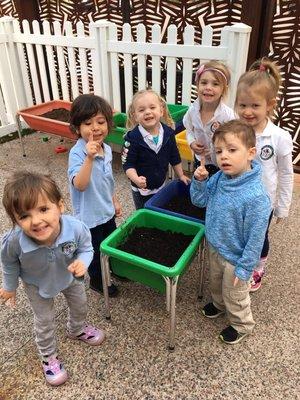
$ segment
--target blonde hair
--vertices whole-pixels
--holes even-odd
[[[250,67],[249,71],[245,72],[239,79],[237,87],[237,92],[236,96],[235,107],[237,106],[238,96],[246,87],[250,88],[255,86],[255,90],[265,97],[268,104],[277,97],[281,82],[280,70],[276,64],[267,58],[264,57],[254,62]],[[272,114],[276,107],[276,102],[274,101],[273,109],[270,114]]]
[[[228,87],[230,83],[231,75],[229,69],[226,65],[221,62],[217,60],[211,60],[206,63],[201,65],[197,71],[196,73],[195,82],[195,83],[198,88],[199,81],[201,76],[204,72],[209,71],[213,74],[216,80],[221,84],[223,88],[222,95],[225,98],[228,92]]]
[[[16,217],[25,213],[29,210],[35,207],[38,201],[38,196],[43,195],[53,203],[58,205],[62,198],[61,192],[55,182],[50,176],[38,173],[23,171],[16,171],[7,180],[4,187],[4,192],[2,202],[5,209],[14,226],[17,222]]]
[[[175,128],[175,124],[169,112],[166,101],[157,93],[153,90],[150,88],[142,90],[141,90],[135,93],[132,99],[132,101],[128,108],[127,115],[126,128],[130,130],[134,128],[137,124],[134,115],[135,111],[135,107],[134,105],[137,99],[144,94],[151,93],[158,97],[157,98],[161,105],[163,110],[163,114],[161,119],[161,123],[162,122],[173,129]]]

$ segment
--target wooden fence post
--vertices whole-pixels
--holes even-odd
[[[228,65],[230,69],[232,77],[230,88],[229,100],[228,102],[229,106],[233,107],[236,95],[237,82],[241,74],[245,71],[246,67],[248,51],[251,29],[251,27],[242,23],[238,23],[224,28],[221,37],[221,45],[228,46]]]

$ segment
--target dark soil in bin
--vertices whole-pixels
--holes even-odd
[[[190,196],[182,195],[177,195],[179,196],[174,196],[169,202],[165,204],[162,208],[170,211],[184,215],[202,220],[205,220],[205,215],[206,209],[204,208],[200,208],[193,205],[190,199]]]
[[[59,109],[55,109],[40,115],[42,117],[60,121],[65,122],[69,122],[70,120],[70,111],[64,108],[57,108]]]
[[[194,238],[194,235],[186,235],[179,233],[168,231],[163,231],[156,228],[136,227],[129,234],[125,241],[117,247],[118,249],[154,262],[161,264],[170,268],[173,267],[186,249]]]

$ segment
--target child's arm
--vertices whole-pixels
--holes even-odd
[[[146,177],[142,176],[138,176],[136,171],[134,168],[130,168],[126,170],[126,174],[127,176],[137,187],[142,189],[146,189],[147,185]]]
[[[200,166],[195,170],[194,176],[191,183],[190,192],[191,200],[194,205],[199,207],[202,208],[207,206],[209,195],[209,191],[207,187],[208,179],[207,181],[208,173],[208,172],[205,167],[205,159],[201,161]]]
[[[117,217],[121,217],[122,215],[122,210],[121,205],[115,193],[112,198],[115,210],[115,216]]]
[[[93,258],[94,251],[91,240],[91,235],[90,231],[85,224],[81,223],[76,241],[77,242],[76,259],[68,266],[68,270],[76,277],[78,278],[84,275]]]
[[[289,210],[291,203],[292,199],[293,183],[293,174],[292,151],[284,156],[278,155],[278,194],[277,203],[274,210],[274,216],[277,217],[277,223],[281,221],[284,218],[288,217]]]
[[[20,273],[20,264],[19,257],[16,250],[18,246],[18,238],[13,230],[6,234],[3,238],[1,249],[1,254],[2,276],[3,286],[0,290],[0,298],[4,299],[4,303],[8,302],[9,305],[14,307],[16,300],[16,290],[18,286]]]
[[[189,184],[191,180],[186,176],[184,174],[182,166],[182,163],[180,163],[174,166],[173,167],[174,172],[175,172],[179,179],[187,185]]]
[[[93,140],[93,135],[91,134],[88,141],[86,145],[86,149],[87,155],[81,167],[78,172],[75,176],[73,180],[73,184],[76,189],[80,191],[84,191],[89,184],[92,170],[93,166],[93,162],[95,158],[99,153],[101,149],[101,145],[97,142]]]
[[[200,155],[204,153],[206,154],[204,155],[209,155],[210,153],[209,149],[199,141],[196,137],[192,120],[190,110],[188,110],[183,119],[183,125],[185,126],[186,130],[186,135],[187,141],[190,147],[195,154]],[[199,117],[200,119],[200,115],[199,113]]]
[[[122,159],[123,169],[130,181],[134,183],[138,188],[145,189],[147,185],[146,177],[142,176],[138,176],[136,169],[136,167],[139,151],[140,151],[139,146],[129,141],[128,135],[125,138],[125,145],[122,152]]]
[[[6,302],[9,306],[14,307],[15,307],[16,301],[16,291],[6,291],[5,289],[1,288],[0,289],[0,298],[3,299],[3,303],[6,304]]]
[[[244,218],[244,223],[243,223],[245,246],[242,255],[235,265],[235,277],[243,281],[247,281],[251,278],[253,271],[259,260],[265,238],[265,234],[268,224],[271,211],[271,206],[269,198],[265,195],[261,195],[256,197],[254,201],[247,205]],[[234,283],[238,283],[238,279],[235,279]]]

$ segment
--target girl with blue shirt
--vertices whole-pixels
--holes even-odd
[[[194,205],[201,207],[206,207],[206,236],[209,248],[210,280],[210,290],[213,302],[206,304],[202,311],[207,318],[215,318],[222,314],[226,313],[230,323],[220,334],[220,339],[227,344],[233,344],[237,343],[253,331],[255,323],[251,312],[249,290],[252,273],[260,257],[269,218],[271,206],[270,200],[261,181],[261,168],[258,162],[254,161],[256,153],[255,145],[256,141],[254,129],[241,121],[234,120],[226,123],[216,130],[213,140],[219,171],[208,179],[209,174],[202,159],[201,166],[196,169],[191,185],[191,199]]]
[[[67,328],[68,338],[80,340],[90,345],[100,345],[106,336],[103,331],[85,323],[87,312],[87,301],[84,284],[82,279],[93,256],[93,252],[89,230],[83,223],[71,216],[62,214],[64,210],[64,206],[61,194],[54,181],[49,176],[27,172],[16,172],[7,181],[4,188],[3,203],[5,209],[13,224],[13,228],[3,238],[1,250],[1,261],[3,273],[3,286],[0,290],[0,298],[11,305],[15,306],[16,292],[20,277],[23,282],[23,286],[29,300],[34,316],[34,328],[37,346],[42,359],[42,365],[46,381],[51,385],[57,386],[64,383],[68,377],[67,373],[57,354],[55,335],[55,318],[54,299],[61,291],[66,299],[69,309]]]
[[[101,97],[91,94],[85,94],[77,97],[73,102],[70,113],[70,129],[78,135],[78,140],[74,147],[70,150],[68,170],[71,198],[74,215],[88,226],[91,232],[94,256],[88,270],[90,278],[90,289],[103,293],[99,247],[102,241],[116,229],[115,217],[121,216],[121,206],[114,193],[114,180],[112,170],[112,150],[104,141],[113,124],[113,114],[111,106]],[[112,283],[107,290],[112,298],[118,295],[118,288]]]

